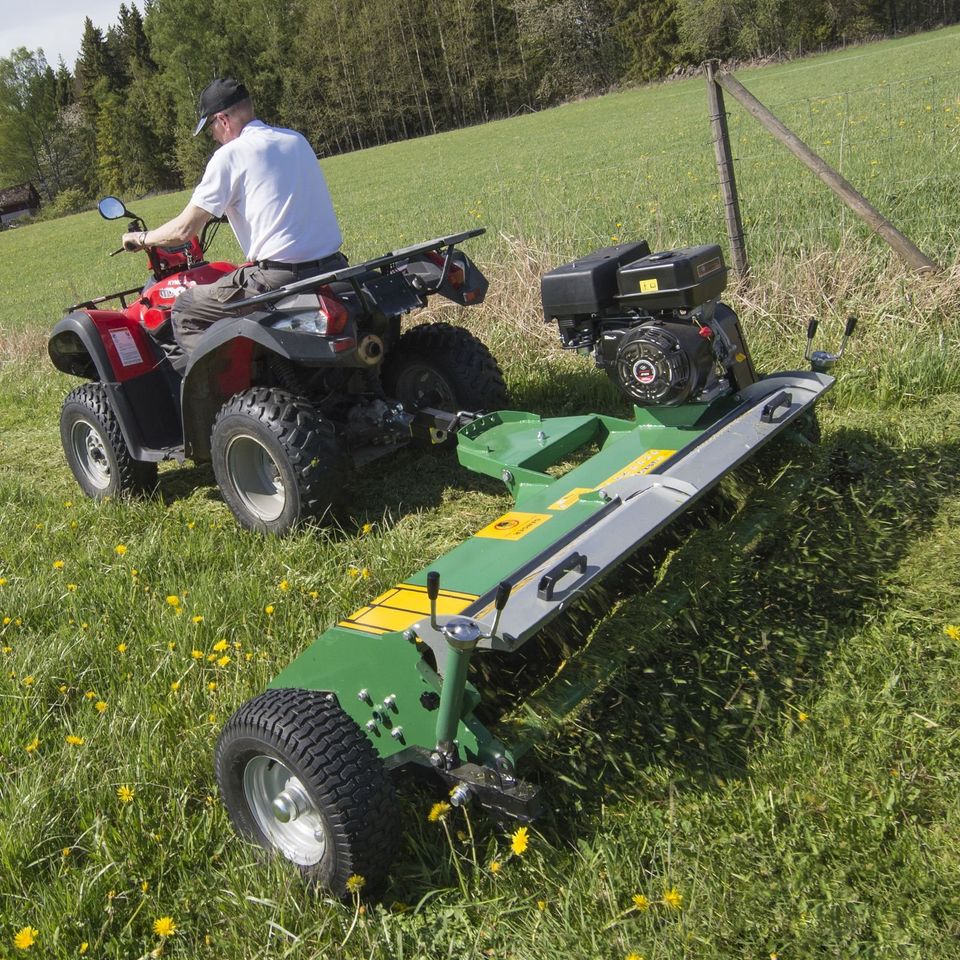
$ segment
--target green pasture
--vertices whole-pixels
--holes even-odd
[[[548,809],[522,855],[511,852],[510,832],[471,811],[428,823],[436,792],[405,787],[395,813],[402,849],[383,899],[334,903],[234,836],[212,775],[212,747],[224,721],[322,630],[509,508],[500,485],[460,470],[452,458],[407,451],[358,475],[338,523],[276,542],[238,530],[206,468],[165,466],[154,498],[97,505],[82,497],[62,458],[58,407],[73,383],[45,360],[45,335],[67,304],[141,282],[141,257],[114,256],[121,228],[91,213],[0,232],[0,828],[0,957],[367,958],[800,958],[960,957],[960,512],[960,259],[960,28],[738,73],[738,77],[946,269],[934,278],[914,277],[729,102],[753,275],[730,290],[762,370],[800,367],[806,320],[819,317],[824,347],[851,312],[862,324],[821,412],[822,445],[785,444],[726,483],[641,591],[639,571],[627,567],[567,629],[589,639],[582,668],[628,649],[631,665],[537,752],[526,771],[543,785]],[[646,237],[662,248],[724,239],[702,78],[622,92],[465,130],[323,161],[354,261],[416,240],[481,224],[489,231],[470,248],[492,279],[489,301],[473,311],[432,309],[432,316],[467,323],[498,355],[516,407],[550,414],[626,408],[588,361],[562,353],[538,315],[538,274],[566,258],[616,240]],[[125,200],[152,225],[178,212],[190,193]],[[239,255],[225,229],[212,252],[225,260]],[[37,933],[24,952],[14,939],[26,927]]]

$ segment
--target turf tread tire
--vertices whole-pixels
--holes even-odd
[[[61,410],[60,426],[62,443],[67,462],[84,492],[95,500],[111,496],[133,495],[153,489],[157,481],[157,463],[134,460],[128,449],[119,421],[110,403],[106,387],[101,382],[89,382],[75,388],[65,397]],[[79,418],[70,416],[73,411],[79,412],[81,407],[88,419],[96,422],[101,438],[105,442],[113,461],[111,465],[111,485],[103,489],[96,488],[87,481],[82,467],[73,454],[70,432]]]
[[[327,827],[328,854],[316,865],[299,867],[304,877],[343,897],[347,891],[346,882],[353,874],[365,878],[365,889],[376,889],[383,884],[400,840],[396,820],[396,799],[392,783],[376,751],[354,721],[327,694],[299,689],[274,689],[253,698],[237,710],[220,733],[215,754],[215,771],[225,805],[239,834],[272,850],[251,812],[243,790],[243,767],[262,744],[262,750],[274,751],[294,770],[322,813]]]
[[[458,410],[490,411],[503,408],[507,402],[507,392],[499,365],[486,346],[466,328],[438,322],[417,325],[403,334],[384,362],[383,381],[386,392],[408,406],[408,398],[398,395],[397,386],[404,367],[411,362],[425,363],[440,372],[450,384],[456,397]]]
[[[225,500],[242,526],[265,533],[285,534],[303,520],[323,516],[338,500],[342,493],[346,463],[343,451],[332,424],[321,416],[309,401],[281,388],[254,387],[230,397],[218,413],[213,426],[211,447],[214,472]],[[262,428],[276,441],[289,465],[295,487],[293,507],[273,525],[252,515],[237,498],[228,481],[222,430],[230,417],[239,417]]]

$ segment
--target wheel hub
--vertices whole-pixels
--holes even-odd
[[[264,522],[274,521],[281,516],[286,504],[286,492],[279,467],[271,454],[260,441],[250,435],[239,435],[232,438],[227,446],[225,459],[229,479],[235,491],[247,510]]]
[[[89,421],[80,419],[74,423],[71,433],[71,440],[76,460],[92,484],[99,489],[107,489],[111,480],[111,470],[104,441],[97,428]]]
[[[311,866],[317,863],[327,854],[327,829],[322,815],[301,782],[283,762],[273,757],[261,755],[250,760],[244,768],[243,779],[244,794],[249,808],[265,838],[288,859],[302,866]]]

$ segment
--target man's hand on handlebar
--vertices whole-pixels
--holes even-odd
[[[147,231],[125,232],[122,237],[122,243],[123,249],[129,252],[135,252],[143,249],[147,244],[145,243]]]

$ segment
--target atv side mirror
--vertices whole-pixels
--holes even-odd
[[[111,220],[119,219],[128,214],[124,204],[119,198],[109,196],[102,199],[98,202],[98,209],[100,214],[104,219]]]

